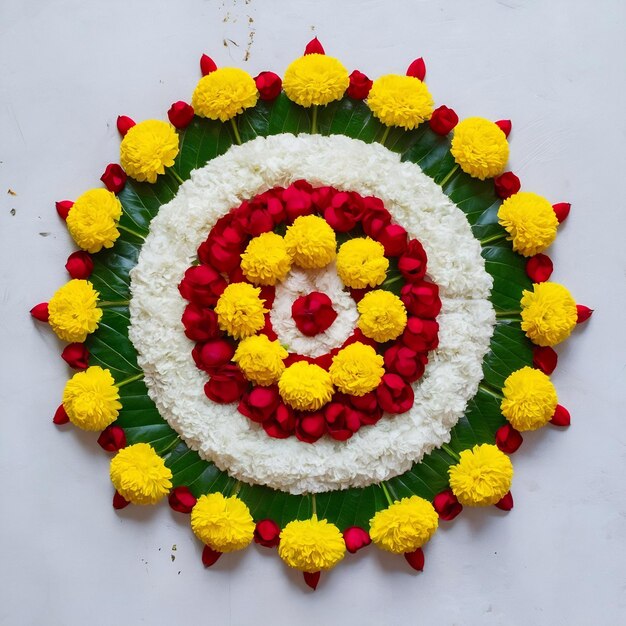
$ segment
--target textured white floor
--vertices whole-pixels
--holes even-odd
[[[620,0],[480,1],[291,0],[143,1],[1,0],[0,9],[0,437],[1,512],[0,521],[0,623],[8,626],[142,624],[311,624],[576,625],[621,623],[624,612],[626,537],[624,383],[626,341],[623,327],[625,295],[624,111],[625,5]],[[326,577],[314,595],[268,551],[252,548],[205,571],[200,562],[200,549],[183,519],[163,507],[113,512],[106,458],[91,435],[59,431],[49,423],[68,373],[58,354],[61,344],[28,317],[28,308],[47,298],[67,278],[63,267],[71,243],[54,210],[54,200],[74,197],[97,183],[104,166],[117,158],[116,116],[122,113],[138,119],[163,116],[173,101],[188,98],[198,77],[198,57],[205,51],[221,65],[241,65],[254,74],[267,68],[281,73],[315,33],[329,52],[372,76],[404,69],[417,55],[426,57],[429,85],[438,103],[452,105],[460,114],[513,119],[511,165],[528,189],[574,205],[551,253],[557,265],[553,279],[567,283],[579,301],[598,309],[589,325],[560,350],[561,362],[554,376],[561,402],[572,411],[573,427],[564,432],[550,429],[529,436],[515,457],[514,512],[471,511],[442,529],[427,548],[425,573],[414,576],[400,558],[388,557],[373,549],[352,557]]]

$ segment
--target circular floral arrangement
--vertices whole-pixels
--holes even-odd
[[[356,69],[351,74],[314,39],[281,77],[268,71],[253,78],[238,68],[218,68],[208,56],[201,57],[202,75],[189,103],[178,101],[168,111],[169,122],[118,117],[120,164],[109,164],[101,179],[106,187],[88,190],[76,200],[56,203],[79,250],[70,255],[66,267],[72,279],[30,312],[68,343],[61,355],[77,371],[67,383],[53,422],[100,432],[98,443],[112,455],[113,506],[154,504],[167,497],[173,510],[190,516],[192,532],[204,543],[204,565],[254,542],[276,548],[284,563],[303,572],[307,585],[316,588],[320,573],[369,543],[404,556],[414,569],[423,569],[423,547],[443,520],[452,521],[466,505],[512,509],[510,456],[522,444],[522,433],[551,423],[566,427],[570,421],[549,378],[558,358],[553,348],[592,312],[576,302],[565,287],[548,281],[553,265],[545,253],[570,208],[521,189],[519,178],[506,170],[511,122],[459,117],[447,106],[436,107],[424,81],[424,60],[413,61],[405,75],[386,75],[372,81]]]

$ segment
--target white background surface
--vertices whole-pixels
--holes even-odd
[[[623,175],[626,170],[624,98],[625,4],[619,0],[432,2],[367,0],[249,0],[105,2],[1,0],[0,9],[0,380],[2,511],[0,519],[0,623],[8,625],[203,624],[314,624],[575,625],[624,623],[626,539],[624,481],[625,268]],[[449,104],[460,114],[513,119],[511,168],[521,177],[525,188],[574,205],[551,253],[557,267],[553,279],[565,283],[579,301],[597,309],[590,323],[561,348],[555,380],[561,402],[571,410],[574,425],[566,431],[549,428],[527,436],[521,450],[515,454],[514,509],[509,515],[495,510],[466,511],[450,525],[445,524],[426,548],[426,570],[418,576],[403,561],[371,548],[351,557],[324,578],[314,594],[268,550],[254,548],[224,558],[206,572],[187,520],[167,508],[112,510],[107,458],[91,435],[54,427],[50,422],[69,372],[58,356],[61,346],[46,327],[32,322],[27,313],[68,278],[62,265],[73,247],[53,204],[96,185],[106,163],[117,160],[116,116],[163,117],[173,100],[188,99],[199,76],[198,59],[205,51],[220,65],[241,65],[254,75],[265,68],[281,73],[316,33],[329,53],[372,76],[403,71],[413,58],[426,57],[427,80],[438,104]]]

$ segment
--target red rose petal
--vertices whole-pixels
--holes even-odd
[[[107,166],[103,174],[100,179],[108,190],[116,194],[120,192],[124,188],[127,178],[127,174],[119,164],[113,163],[107,164]]]
[[[115,491],[113,498],[112,503],[114,509],[119,510],[124,508],[131,503],[123,497],[119,492]]]
[[[358,70],[354,70],[349,77],[350,82],[346,94],[351,98],[361,100],[366,99],[374,82],[367,77],[367,76]]]
[[[68,416],[65,410],[63,405],[61,404],[57,409],[53,417],[53,423],[57,425],[62,425],[67,423],[70,421]]]
[[[559,222],[562,223],[568,216],[570,212],[571,207],[571,203],[558,203],[553,205],[553,209]]]
[[[191,105],[183,101],[174,102],[168,111],[168,118],[174,127],[178,129],[184,129],[190,124],[194,117],[194,110]]]
[[[577,313],[577,324],[583,323],[589,319],[593,315],[593,310],[588,307],[584,305],[576,305]]]
[[[282,80],[275,72],[265,71],[257,75],[254,79],[261,100],[268,101],[276,99],[281,92],[282,88]]]
[[[556,426],[565,427],[570,426],[571,422],[571,417],[569,411],[564,407],[560,405],[557,405],[553,416],[549,422]]]
[[[55,207],[58,214],[63,220],[67,219],[68,214],[74,203],[73,201],[67,200],[62,200],[64,201],[59,201],[55,203]]]
[[[507,139],[512,129],[512,124],[511,120],[499,120],[494,123],[504,132],[504,133]]]
[[[547,281],[550,277],[553,271],[553,262],[547,255],[540,253],[529,258],[526,264],[526,272],[529,277],[535,283],[539,283]]]
[[[83,343],[71,343],[64,348],[61,354],[62,359],[71,367],[78,370],[84,370],[88,368],[89,350]]]
[[[205,76],[209,74],[217,69],[215,62],[208,56],[206,54],[202,54],[200,61],[200,67],[202,75]]]
[[[434,110],[430,120],[429,121],[429,125],[432,131],[439,135],[444,136],[450,133],[458,123],[459,119],[458,116],[454,110],[444,105],[443,105]]]
[[[513,498],[511,493],[509,490],[495,505],[496,507],[504,511],[510,511],[514,506]]]
[[[422,57],[419,57],[412,62],[409,66],[406,72],[407,76],[418,78],[421,82],[425,79],[426,69],[425,63]]]
[[[520,432],[516,430],[511,424],[505,424],[496,431],[495,441],[498,448],[503,452],[507,454],[514,453],[521,445],[523,441],[523,438]]]
[[[424,565],[424,558],[423,549],[419,548],[413,552],[404,554],[405,559],[411,567],[417,571],[423,571]]]
[[[322,45],[319,41],[317,37],[313,38],[306,46],[304,51],[304,55],[315,54],[320,54],[324,55],[325,53],[324,49]]]
[[[176,511],[185,514],[190,514],[197,500],[187,486],[178,486],[171,491],[168,497],[168,501],[171,508]]]
[[[128,131],[136,124],[130,117],[121,115],[123,116],[118,116],[116,124],[118,131],[123,138]]]
[[[494,187],[496,195],[501,198],[505,199],[518,192],[521,188],[521,183],[518,177],[512,172],[505,172],[502,174],[494,178]]]
[[[256,524],[254,534],[254,541],[258,544],[270,548],[278,546],[280,542],[280,534],[281,530],[279,525],[274,521],[270,519],[264,519],[258,521]]]
[[[30,311],[31,316],[39,321],[44,322],[48,322],[49,317],[48,304],[46,301],[45,303],[41,303],[34,306]]]
[[[433,500],[433,506],[440,518],[445,521],[450,521],[460,514],[463,509],[463,507],[451,489],[447,489],[437,494]]]
[[[112,452],[116,452],[125,447],[126,447],[126,438],[124,430],[120,427],[115,425],[111,425],[104,429],[98,438],[97,442],[105,451]]]
[[[65,267],[72,279],[88,279],[92,272],[94,265],[91,255],[83,250],[70,254],[65,265]]]
[[[371,538],[368,532],[363,528],[356,526],[351,526],[343,531],[343,535],[347,550],[351,553],[355,553],[362,548],[371,544]]]
[[[205,567],[209,567],[215,564],[220,557],[222,556],[222,552],[217,551],[213,549],[206,545],[205,544],[202,554],[202,562]]]
[[[320,578],[321,571],[315,572],[303,572],[303,576],[306,584],[312,589],[314,590],[317,588]]]
[[[547,375],[550,375],[556,368],[558,360],[558,355],[554,349],[548,346],[546,347],[535,346],[533,349],[533,363],[534,367],[540,370]]]

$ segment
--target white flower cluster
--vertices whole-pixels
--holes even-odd
[[[496,315],[488,299],[493,281],[485,270],[479,243],[473,236],[465,215],[417,165],[400,162],[400,157],[378,144],[368,144],[342,136],[294,135],[283,134],[254,140],[235,147],[195,172],[154,219],[132,276],[130,338],[135,346],[150,394],[161,414],[192,448],[237,479],[297,494],[367,486],[403,473],[426,454],[450,439],[450,430],[463,414],[482,377],[482,362],[492,335]],[[207,400],[202,390],[206,375],[195,367],[191,354],[193,343],[185,337],[181,319],[185,304],[176,287],[196,255],[196,250],[218,218],[243,201],[274,187],[286,186],[298,179],[379,197],[408,234],[419,239],[428,255],[428,273],[441,289],[440,346],[431,356],[424,377],[414,384],[415,403],[407,413],[384,417],[374,426],[361,428],[349,441],[339,442],[325,437],[311,445],[294,438],[274,439],[237,411],[236,404],[220,405]],[[282,315],[273,313],[279,327]]]

